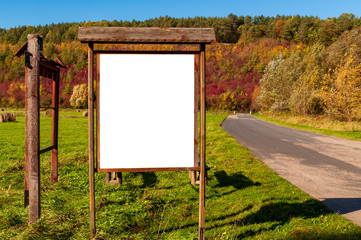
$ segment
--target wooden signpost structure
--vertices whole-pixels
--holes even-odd
[[[95,191],[94,176],[95,172],[106,172],[109,178],[110,172],[135,172],[158,171],[190,171],[193,185],[196,180],[195,173],[199,171],[199,239],[204,239],[205,223],[205,191],[206,169],[205,161],[206,141],[205,87],[206,83],[205,64],[206,64],[205,51],[206,45],[215,41],[214,29],[206,28],[132,28],[110,27],[80,27],[78,33],[78,40],[88,44],[88,100],[89,154],[89,179],[90,201],[90,223],[91,239],[96,238],[95,205]],[[143,55],[134,61],[140,62],[148,58],[142,56],[155,55],[169,56],[175,55],[174,59],[188,67],[184,72],[190,73],[188,64],[192,64],[193,78],[191,85],[182,84],[184,91],[190,92],[187,86],[191,86],[191,96],[183,96],[192,98],[191,108],[192,116],[186,108],[184,112],[189,117],[185,120],[192,125],[185,138],[191,135],[192,150],[183,156],[191,156],[191,163],[172,162],[171,159],[182,153],[183,148],[169,156],[169,167],[164,163],[155,163],[144,161],[146,167],[138,166],[128,166],[124,167],[116,161],[105,163],[104,158],[111,149],[103,150],[106,137],[105,129],[110,127],[100,124],[106,121],[103,102],[110,94],[103,94],[107,81],[107,71],[111,71],[103,65],[113,64],[112,58],[116,61],[124,60],[124,54],[125,58],[136,55]],[[154,51],[110,50],[99,49],[95,47],[102,44],[149,44],[172,45],[176,44],[187,45],[193,45],[198,49],[191,51],[166,51],[162,50]],[[198,100],[200,104],[200,161],[198,157]],[[167,130],[164,130],[165,136],[172,138],[163,140],[162,144],[166,144],[166,141],[174,141],[178,136],[167,135]],[[113,73],[110,80],[114,82],[118,81],[116,74],[121,74],[125,69]],[[114,149],[115,155],[111,158],[119,159],[123,150],[119,149]],[[181,135],[188,130],[178,125],[172,129],[181,128],[177,133]],[[171,85],[176,76],[170,72],[169,82]],[[153,58],[162,60],[165,65],[169,58]],[[115,126],[115,131],[124,131],[119,126]],[[124,136],[115,135],[115,142]],[[194,57],[181,58],[184,55],[194,55]],[[96,120],[93,116],[96,105]],[[172,101],[175,99],[163,99],[163,101]],[[113,58],[109,57],[109,55],[120,55]],[[93,84],[96,80],[96,92]],[[147,135],[147,132],[141,132],[142,135]],[[181,69],[177,74],[183,74]],[[187,142],[183,146],[190,146]],[[96,136],[94,129],[96,125]],[[160,116],[150,116],[155,118]],[[168,65],[173,70],[172,66]]]
[[[24,206],[29,206],[29,219],[30,223],[37,221],[40,217],[41,210],[40,205],[40,154],[51,151],[51,182],[55,184],[58,180],[58,135],[59,103],[59,92],[60,68],[65,68],[65,66],[58,58],[51,60],[43,57],[41,53],[43,47],[43,41],[41,36],[34,34],[29,34],[27,43],[23,45],[21,49],[15,55],[19,57],[25,54],[25,168],[25,175]],[[40,76],[53,80],[52,89],[52,131],[51,146],[40,149],[40,97],[39,91],[40,83]]]

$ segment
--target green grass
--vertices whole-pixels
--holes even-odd
[[[208,175],[208,184],[206,188],[206,239],[361,239],[361,229],[341,216],[332,212],[321,203],[280,177],[258,160],[245,148],[241,146],[219,127],[228,114],[207,114],[207,163],[211,170]],[[71,112],[72,118],[66,118],[63,111],[59,126],[59,183],[50,185],[50,153],[41,156],[41,170],[42,218],[33,225],[28,225],[28,209],[23,209],[24,149],[24,117],[19,116],[16,123],[0,123],[0,239],[89,239],[89,207],[87,148],[87,119],[80,117],[81,113]],[[196,239],[198,228],[198,187],[191,186],[187,172],[157,172],[155,173],[124,173],[123,185],[106,185],[103,173],[96,173],[96,218],[98,239]],[[44,117],[41,121],[42,146],[46,146],[46,138],[50,138],[50,129],[51,119]]]
[[[326,135],[344,138],[354,140],[361,140],[361,125],[359,121],[349,122],[339,121],[330,119],[324,116],[319,116],[315,117],[309,116],[296,116],[289,114],[285,113],[281,114],[269,114],[271,113],[262,114],[256,113],[252,115],[258,118],[280,125],[306,131],[314,132]]]

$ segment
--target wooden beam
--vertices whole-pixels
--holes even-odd
[[[54,71],[53,81],[52,88],[53,86],[52,93],[52,108],[53,106],[52,113],[52,144],[54,147],[54,149],[52,149],[51,158],[51,180],[52,184],[57,183],[58,179],[58,133],[59,111],[59,89],[60,73],[60,69],[58,69],[55,73]]]
[[[109,172],[107,173],[116,172],[148,172],[167,171],[200,171],[200,167],[172,167],[170,168],[105,168],[97,169],[97,172]]]
[[[112,176],[111,172],[106,172],[105,175],[105,182],[106,184],[110,184],[110,182],[112,179],[111,178],[111,174]]]
[[[55,70],[48,68],[47,67],[42,65],[41,63],[40,66],[40,70],[39,75],[46,78],[50,79],[54,79],[53,78],[55,72],[56,74],[57,70]]]
[[[57,71],[59,66],[56,64],[54,63],[56,62],[45,58],[42,58],[40,62],[40,66],[45,68],[49,70]]]
[[[199,69],[199,65],[200,55],[195,53],[194,58],[194,166],[196,167],[200,166],[198,154],[198,116],[199,86],[200,73]],[[190,175],[191,183],[192,185],[196,185],[197,179],[197,172],[195,171],[190,171]]]
[[[182,54],[187,55],[200,54],[200,51],[161,51],[163,50],[157,51],[141,51],[123,50],[94,50],[94,53],[97,54],[154,54],[169,54],[167,55],[174,54]]]
[[[206,155],[205,151],[206,145],[205,146],[206,136],[206,109],[205,105],[206,93],[206,85],[205,62],[205,44],[201,44],[200,65],[200,124],[200,132],[201,136],[200,147],[200,177],[199,182],[200,180],[199,197],[199,233],[198,238],[201,240],[205,239],[205,184],[206,176],[205,161]]]
[[[29,161],[28,144],[29,146],[28,137],[29,136],[28,131],[29,120],[28,113],[28,67],[25,67],[25,160],[24,169],[25,173],[24,174],[24,207],[27,207],[29,204]]]
[[[48,147],[47,147],[43,149],[41,149],[39,150],[39,154],[42,154],[54,149],[55,149],[55,146],[53,145]]]
[[[29,161],[29,219],[30,223],[36,222],[40,217],[41,212],[40,209],[40,161],[39,154],[40,144],[39,140],[40,134],[39,121],[40,117],[39,104],[39,77],[40,63],[39,40],[39,35],[29,34],[28,37],[28,51],[31,55],[30,66],[28,69],[27,88],[27,125],[26,129],[27,131],[26,135],[28,138],[27,142],[28,146],[27,149]]]
[[[122,172],[106,172],[106,178],[105,176],[106,182],[105,180],[106,184],[113,184],[122,185]]]
[[[57,63],[59,67],[67,69],[66,68],[66,66],[59,57],[56,57],[54,61]]]
[[[100,54],[95,54],[96,58],[96,83],[96,101],[95,99],[96,107],[96,168],[99,168],[100,164]]]
[[[20,57],[24,54],[25,50],[27,50],[28,46],[28,42],[26,42],[15,54],[15,56]]]
[[[94,87],[94,61],[93,44],[89,42],[88,47],[88,111],[89,115],[88,115],[89,147],[89,176],[90,210],[90,228],[91,234],[90,238],[94,240],[96,235],[95,214],[95,190],[94,167],[94,100],[93,96],[94,92],[93,93]]]
[[[121,27],[80,27],[78,31],[78,40],[84,43],[90,42],[97,43],[159,43],[182,44],[210,43],[215,42],[215,36],[213,28],[167,28],[145,27],[147,28],[139,27],[135,28]]]

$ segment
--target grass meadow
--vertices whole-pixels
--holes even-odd
[[[252,155],[248,150],[240,145],[220,127],[227,114],[207,113],[207,164],[211,169],[208,175],[208,182],[206,188],[206,239],[361,239],[361,228],[330,210],[321,203],[280,177]],[[90,239],[89,221],[88,152],[88,134],[87,119],[74,111],[61,111],[59,126],[59,182],[53,186],[50,182],[50,153],[41,154],[41,200],[42,218],[34,224],[28,225],[28,209],[23,207],[24,171],[24,113],[19,111],[16,122],[0,123],[0,239]],[[123,185],[105,185],[105,173],[96,173],[96,209],[97,239],[196,239],[198,234],[198,186],[191,186],[187,172],[151,172],[147,173],[123,173]],[[50,145],[51,119],[42,114],[41,121],[41,148]]]
[[[301,130],[314,132],[322,134],[348,139],[355,140],[361,140],[361,121],[339,121],[328,117],[324,115],[314,116],[297,116],[290,113],[263,113],[261,114],[257,113],[252,116],[280,125]]]

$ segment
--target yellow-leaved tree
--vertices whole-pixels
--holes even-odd
[[[321,97],[319,94],[320,85],[323,79],[322,60],[321,54],[324,49],[323,45],[319,44],[314,44],[310,49],[308,53],[304,56],[301,63],[304,67],[304,71],[300,76],[295,83],[289,100],[290,108],[294,113],[303,115],[312,114],[320,114],[323,110],[323,106]]]
[[[88,88],[86,84],[82,84],[74,86],[72,95],[70,99],[70,105],[76,108],[84,108],[87,106],[88,102]]]
[[[353,45],[348,53],[345,54],[345,59],[336,67],[334,71],[330,70],[325,74],[321,89],[319,94],[323,97],[327,112],[333,117],[350,121],[354,119],[361,119],[361,64],[355,63],[355,45]]]

